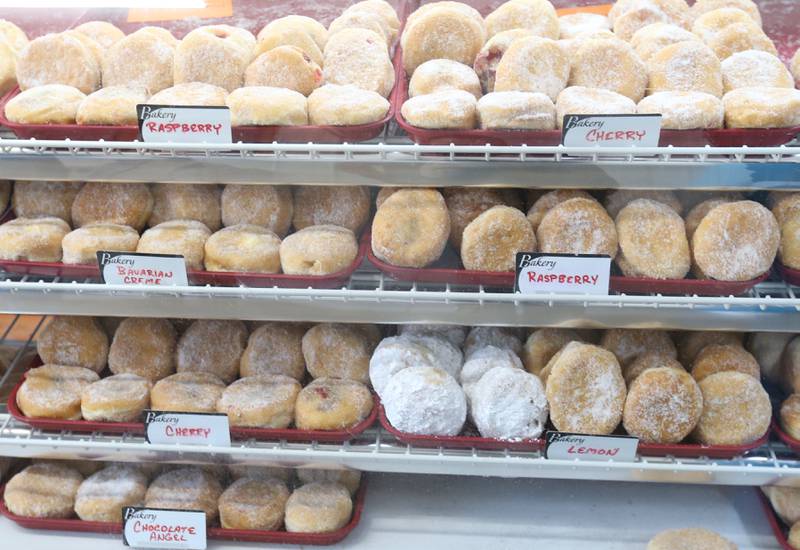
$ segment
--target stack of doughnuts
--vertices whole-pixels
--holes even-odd
[[[370,196],[367,188],[355,186],[335,187],[299,187],[292,192],[289,188],[266,185],[228,185],[112,183],[34,182],[16,182],[11,203],[17,218],[0,226],[0,259],[54,262],[69,264],[95,264],[97,250],[183,255],[188,268],[197,270],[324,276],[344,270],[353,263],[358,253],[357,234],[367,221],[370,213]]]
[[[758,6],[750,0],[729,3],[701,0],[690,9],[685,0],[617,0],[607,16],[586,13],[558,16],[549,0],[508,0],[483,18],[475,9],[457,2],[432,2],[410,14],[401,39],[404,67],[409,79],[408,97],[400,112],[411,126],[433,129],[455,129],[560,130],[565,114],[661,114],[663,129],[750,128],[792,127],[800,124],[800,91],[795,89],[795,79],[800,71],[800,55],[796,54],[789,69],[778,57],[774,44],[762,29]]]
[[[88,469],[73,461],[39,461],[28,466],[10,479],[5,489],[5,504],[12,513],[23,517],[57,519],[78,518],[85,521],[118,523],[122,521],[122,507],[129,506],[201,511],[205,513],[208,525],[231,529],[324,533],[341,529],[350,521],[353,508],[353,496],[359,488],[361,475],[359,471],[302,469],[295,471],[279,467],[197,467],[151,464],[103,463],[88,463],[96,468]]]
[[[111,333],[96,319],[89,317],[55,317],[41,332],[36,346],[44,365],[30,370],[17,393],[17,404],[24,415],[33,418],[83,419],[106,422],[139,422],[144,409],[183,412],[227,413],[230,426],[273,429],[344,430],[362,422],[373,409],[373,398],[367,386],[370,357],[381,336],[377,328],[369,325],[321,324],[309,327],[297,324],[262,323],[250,330],[242,321],[195,320],[179,332],[178,325],[165,319],[125,318]]]
[[[6,104],[5,114],[9,121],[26,124],[69,124],[136,125],[136,104],[229,106],[233,126],[353,125],[380,121],[390,109],[386,99],[394,86],[395,72],[389,56],[400,25],[393,6],[383,0],[365,0],[350,6],[327,27],[309,16],[291,15],[268,22],[256,36],[246,29],[222,24],[197,27],[179,40],[162,27],[145,26],[127,36],[108,22],[93,21],[60,33],[48,34],[29,41],[22,31],[7,21],[0,34],[0,88],[3,94],[18,83],[22,92]]]

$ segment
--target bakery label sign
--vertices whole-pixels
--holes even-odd
[[[516,256],[515,292],[525,294],[584,294],[607,295],[609,291],[611,257],[603,255],[585,255],[555,254],[520,252]]]
[[[127,285],[188,286],[188,280],[184,256],[176,255],[134,253],[128,252],[97,251],[97,259],[102,281],[106,284]]]
[[[199,511],[177,510],[156,508],[134,507],[127,506],[122,508],[123,526],[122,534],[123,538],[123,544],[135,548],[155,548],[197,550],[205,550],[207,546],[206,525],[206,512]]]
[[[573,147],[657,147],[659,143],[662,116],[658,114],[626,115],[589,115],[567,114],[563,116],[561,145]]]
[[[630,436],[609,436],[590,435],[552,431],[547,431],[545,438],[545,457],[550,459],[599,461],[631,461],[635,460],[639,442],[638,438]]]
[[[140,104],[136,106],[140,138],[144,142],[215,143],[232,143],[230,111],[228,107],[216,106],[175,106]]]
[[[226,447],[231,446],[229,421],[226,414],[214,413],[188,413],[144,410],[145,442],[152,444],[175,444]]]

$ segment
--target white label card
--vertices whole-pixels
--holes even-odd
[[[174,549],[205,550],[207,546],[206,527],[206,514],[200,511],[169,510],[165,509],[134,507],[123,507],[123,544],[135,548],[153,548]]]
[[[228,417],[224,414],[206,413],[186,413],[146,410],[144,414],[145,432],[145,440],[152,444],[175,444],[230,447],[230,430]]]
[[[173,255],[150,254],[103,251],[96,251],[102,281],[107,284],[132,285],[154,285],[163,286],[188,285],[188,280],[185,262],[183,256]]]
[[[516,257],[516,272],[515,291],[524,294],[547,294],[554,293],[607,295],[609,291],[611,260],[609,256],[531,253],[519,252]]]
[[[545,457],[549,459],[599,461],[631,461],[635,460],[639,442],[638,438],[627,436],[600,436],[548,431],[546,437]]]
[[[216,106],[173,106],[141,104],[136,106],[141,140],[145,142],[215,143],[232,143],[230,111],[228,107]]]
[[[580,147],[657,147],[659,142],[661,125],[661,114],[629,115],[578,115],[566,114],[563,119],[562,130],[562,142],[563,146]]]

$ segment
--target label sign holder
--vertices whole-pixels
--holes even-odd
[[[144,440],[149,444],[178,444],[189,445],[231,447],[229,417],[224,413],[178,412],[152,410],[148,409],[143,412],[143,419],[145,427]]]
[[[205,512],[197,510],[182,510],[144,507],[124,506],[122,510],[123,525],[122,530],[122,539],[125,546],[137,548],[156,548],[194,550],[205,550],[207,546],[206,517]]]
[[[514,292],[525,294],[548,294],[555,293],[608,295],[611,269],[611,257],[604,255],[585,255],[518,252],[515,261],[515,275]]]
[[[150,104],[136,104],[140,140],[144,142],[214,143],[232,143],[231,118],[230,111],[227,106],[185,106]]]
[[[637,454],[639,439],[633,436],[623,435],[591,435],[576,433],[552,431],[547,431],[545,437],[545,444],[544,457],[550,459],[597,461],[634,461]]]
[[[658,147],[660,137],[662,114],[598,114],[594,115],[578,114],[565,114],[562,120],[562,131],[561,144],[565,146],[580,147]]]
[[[181,286],[188,286],[188,279],[184,257],[179,255],[157,254],[150,254],[130,252],[97,251],[96,254],[102,282],[106,284],[138,285]]]

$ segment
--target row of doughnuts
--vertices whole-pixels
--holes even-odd
[[[794,89],[795,77],[800,76],[800,52],[792,62],[794,76],[777,56],[777,49],[761,28],[759,9],[751,0],[725,0],[721,2],[700,2],[691,10],[684,1],[620,0],[614,4],[608,17],[595,14],[570,14],[559,18],[548,0],[508,0],[484,19],[472,7],[454,2],[436,2],[424,5],[410,16],[402,37],[404,67],[410,78],[408,99],[400,110],[410,125],[426,128],[474,128],[548,130],[560,128],[565,114],[661,114],[664,129],[787,127],[800,124],[800,92]],[[462,26],[460,33],[446,35],[430,29]]]
[[[743,335],[734,333],[697,332],[679,333],[674,341],[667,332],[613,329],[599,336],[589,331],[541,328],[533,331],[523,343],[517,331],[493,327],[474,327],[468,334],[457,326],[402,326],[398,336],[385,338],[377,347],[370,362],[370,378],[392,425],[403,432],[431,435],[452,436],[462,433],[468,418],[483,437],[517,441],[539,437],[549,420],[558,431],[594,434],[612,434],[619,426],[646,443],[676,444],[689,438],[706,445],[743,445],[759,439],[768,429],[772,414],[769,396],[760,383],[761,369],[754,355],[744,348]]]
[[[790,547],[796,549],[800,549],[800,488],[788,486],[776,486],[765,486],[761,488],[768,499],[775,513],[789,530],[787,540]]]
[[[611,256],[626,276],[665,279],[681,279],[691,271],[695,277],[729,281],[752,280],[769,270],[782,242],[782,256],[797,239],[791,231],[781,232],[775,217],[766,207],[735,194],[702,195],[705,200],[692,207],[684,220],[681,216],[683,205],[674,193],[667,191],[612,191],[606,194],[602,204],[590,194],[579,190],[533,191],[528,194],[534,201],[525,215],[518,197],[496,189],[452,188],[442,190],[385,188],[378,196],[378,208],[372,224],[372,248],[376,257],[395,266],[425,267],[439,260],[448,242],[460,251],[461,261],[466,269],[486,271],[513,271],[516,252],[529,251],[574,254],[601,254]]]
[[[272,531],[283,529],[290,532],[322,533],[338,530],[349,522],[353,510],[352,496],[360,485],[360,471],[298,469],[298,480],[292,491],[292,471],[286,468],[274,467],[203,467],[173,466],[161,468],[159,464],[89,463],[80,468],[86,471],[86,477],[78,468],[78,464],[70,461],[36,461],[11,478],[5,488],[4,502],[12,513],[25,517],[48,518],[79,518],[85,521],[119,523],[122,519],[122,507],[129,506],[203,511],[209,525],[219,525],[223,528]]]

